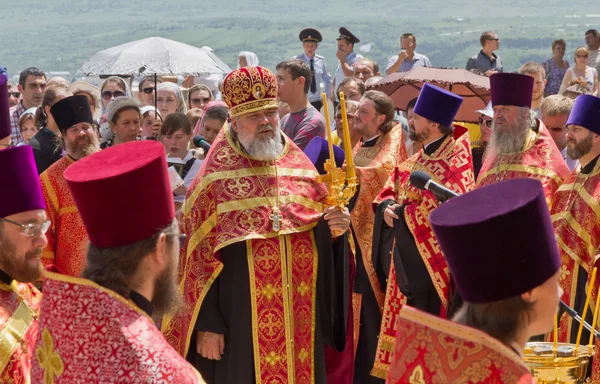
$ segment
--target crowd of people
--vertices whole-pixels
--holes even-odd
[[[591,323],[583,305],[600,247],[600,104],[598,93],[600,33],[592,29],[585,33],[586,46],[576,48],[573,67],[564,58],[565,40],[552,42],[553,57],[541,63],[525,62],[516,74],[506,72],[498,55],[500,40],[495,31],[481,34],[481,51],[467,60],[466,69],[490,78],[490,103],[479,114],[478,140],[456,118],[464,98],[427,82],[402,111],[375,84],[382,79],[378,63],[353,51],[360,38],[342,26],[337,39],[337,69],[331,75],[323,57],[316,54],[322,35],[312,27],[298,33],[304,53],[279,62],[273,70],[260,66],[256,53],[241,51],[237,69],[222,77],[184,79],[185,88],[165,77],[141,77],[135,89],[120,76],[108,76],[99,88],[87,82],[50,77],[37,67],[22,70],[16,86],[0,73],[0,345],[0,383],[147,382],[236,384],[269,383],[534,383],[522,352],[530,338],[550,333],[558,321],[558,342],[574,343],[579,325],[558,312],[559,299]],[[400,52],[388,59],[385,75],[433,65],[425,55],[416,52],[417,37],[407,32],[400,37]],[[335,203],[335,166],[357,177],[358,188],[346,206]],[[600,363],[594,357],[588,374],[600,381]],[[329,102],[335,106],[329,122],[324,114]],[[425,175],[424,186],[414,180]]]

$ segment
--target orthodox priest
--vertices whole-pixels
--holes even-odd
[[[52,165],[39,176],[46,205],[47,216],[52,223],[48,235],[48,244],[42,255],[42,262],[46,267],[50,267],[70,276],[79,276],[85,264],[85,256],[88,244],[88,236],[79,213],[64,177],[65,171],[77,161],[100,150],[99,141],[93,125],[93,118],[87,97],[83,95],[67,97],[56,102],[51,108],[51,112],[61,133],[61,142],[66,155]]]
[[[90,242],[86,257],[87,261],[82,278],[47,272],[45,276],[41,313],[32,370],[32,382],[64,384],[79,383],[155,383],[204,384],[198,372],[167,343],[150,316],[163,314],[177,302],[177,269],[181,238],[177,224],[164,147],[155,141],[125,143],[112,147],[78,161],[67,169],[64,176],[88,233]],[[118,195],[138,197],[135,199],[113,197]]]
[[[381,265],[378,276],[382,283],[387,282],[380,332],[372,375],[384,379],[387,375],[396,338],[396,324],[400,306],[405,303],[428,313],[446,317],[452,292],[449,271],[440,248],[429,224],[428,215],[439,203],[431,192],[417,189],[409,183],[410,174],[415,171],[423,171],[430,175],[432,180],[460,194],[474,189],[474,178],[469,136],[466,129],[452,124],[463,98],[426,82],[422,89],[414,109],[414,115],[409,124],[411,140],[423,143],[423,149],[396,168],[375,201],[378,205],[375,220],[372,257],[374,265]]]
[[[576,100],[567,122],[567,153],[570,158],[579,160],[580,166],[565,181],[553,196],[551,214],[562,260],[561,286],[564,291],[562,300],[582,315],[587,288],[586,284],[593,268],[597,266],[598,252],[600,245],[600,161],[600,98],[589,95],[581,95]],[[563,316],[560,326],[559,341],[572,342],[576,339],[579,323],[573,323],[570,317]],[[594,358],[592,380],[600,380],[600,364],[598,358]],[[598,292],[598,282],[592,292],[592,302],[594,302]],[[584,329],[583,340],[588,340],[590,334]]]
[[[45,206],[37,175],[37,170],[32,150],[28,145],[0,150],[0,172],[2,179],[0,186],[0,383],[30,384],[30,369],[38,328],[41,294],[32,284],[40,278],[42,270],[40,255],[47,242],[45,234],[51,223],[46,219]],[[8,111],[8,100],[0,100],[5,102]]]
[[[195,362],[207,382],[220,384],[273,383],[325,383],[324,344],[344,350],[347,307],[343,299],[348,293],[348,277],[340,272],[341,282],[336,279],[336,271],[347,271],[347,231],[350,221],[349,211],[326,207],[327,188],[316,182],[317,172],[308,158],[280,129],[277,100],[277,79],[270,70],[259,66],[241,68],[230,73],[223,82],[223,98],[230,108],[232,125],[220,133],[189,190],[183,210],[183,230],[190,236],[182,252],[181,286],[184,296],[183,310],[164,320],[163,329],[167,339],[182,355]]]
[[[397,344],[388,378],[388,384],[422,383],[531,384],[536,383],[522,357],[525,345],[532,336],[546,333],[552,330],[560,295],[559,279],[561,262],[543,188],[540,181],[520,178],[501,182],[481,188],[453,199],[442,205],[429,216],[429,222],[443,251],[454,280],[466,302],[452,322],[405,306],[400,311],[397,333]],[[487,250],[482,258],[482,249]]]
[[[377,271],[371,257],[375,214],[373,208],[373,202],[389,178],[393,170],[407,158],[401,125],[394,122],[395,108],[389,96],[379,91],[367,91],[360,100],[358,108],[354,116],[354,130],[361,135],[361,140],[353,151],[353,155],[359,184],[358,191],[351,207],[352,233],[354,239],[357,270],[354,285],[353,305],[355,321],[356,352],[354,382],[367,384],[374,379],[370,374],[374,360],[385,290],[385,281],[381,282],[377,275]],[[352,371],[352,367],[345,372]]]
[[[532,92],[534,80],[531,76],[512,73],[499,73],[490,76],[491,94],[491,100],[494,112],[493,125],[493,132],[486,152],[486,156],[477,181],[477,186],[485,186],[503,180],[517,178],[534,178],[539,180],[544,188],[548,205],[550,206],[553,194],[570,172],[551,136],[543,124],[531,109]]]

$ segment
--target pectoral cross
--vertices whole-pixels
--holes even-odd
[[[278,207],[273,207],[272,212],[269,219],[273,221],[272,228],[273,232],[279,232],[280,230],[280,222],[283,218],[280,212]]]

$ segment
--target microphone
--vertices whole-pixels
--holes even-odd
[[[201,148],[204,150],[205,154],[208,153],[209,150],[211,146],[205,139],[203,136],[199,135],[193,137],[192,142],[195,147]]]
[[[587,330],[591,332],[592,330],[592,326],[588,323],[584,321],[582,319],[576,311],[568,306],[568,305],[561,300],[560,299],[559,305],[560,309],[564,311],[572,318],[576,321],[581,324],[582,321],[584,326]],[[600,337],[600,333],[596,330],[594,330],[594,335],[596,338]]]
[[[452,198],[460,195],[447,188],[431,180],[431,177],[427,173],[420,171],[415,171],[411,173],[409,179],[410,183],[416,188],[422,190],[428,190],[433,193],[440,202],[444,202]]]

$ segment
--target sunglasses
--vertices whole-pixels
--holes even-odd
[[[211,101],[211,98],[193,98],[191,99],[192,103],[197,104],[201,103],[206,104]]]
[[[586,55],[578,55],[575,57],[580,58],[587,58],[590,56]]]
[[[19,98],[21,96],[20,92],[8,92],[8,96],[10,97],[11,96],[15,98]]]
[[[105,100],[109,100],[113,98],[125,96],[125,93],[121,91],[109,92],[111,91],[104,91],[102,94],[102,98]]]
[[[150,94],[154,92],[155,90],[155,88],[151,87],[147,87],[149,88],[145,88],[141,91],[146,94]]]
[[[501,39],[499,38],[493,38],[488,40],[494,41],[498,41]]]
[[[479,123],[480,125],[484,125],[489,128],[493,127],[492,126],[492,121],[494,120],[487,120],[480,117],[479,119]]]

